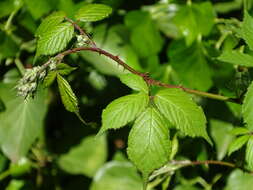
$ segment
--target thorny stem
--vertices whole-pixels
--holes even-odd
[[[204,92],[192,89],[186,88],[182,86],[169,84],[163,83],[150,77],[147,73],[142,73],[138,71],[137,71],[128,65],[117,56],[114,55],[104,50],[97,47],[78,47],[80,48],[75,48],[67,50],[57,55],[56,58],[61,59],[65,56],[73,53],[77,53],[81,51],[89,51],[96,52],[105,56],[113,60],[123,67],[125,69],[132,73],[141,77],[145,80],[148,85],[152,85],[157,86],[168,88],[177,88],[189,93],[205,97],[222,101],[226,101],[235,103],[239,104],[241,103],[239,99],[235,99],[224,96],[206,92]]]

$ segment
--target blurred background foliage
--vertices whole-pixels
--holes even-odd
[[[113,7],[113,14],[108,18],[94,24],[84,24],[83,26],[90,34],[99,47],[119,56],[128,64],[139,71],[149,72],[152,77],[167,83],[176,84],[203,91],[207,91],[224,94],[230,97],[241,97],[252,78],[252,70],[241,70],[227,63],[221,62],[216,59],[220,54],[222,50],[230,50],[241,46],[241,41],[234,35],[243,17],[243,2],[249,13],[253,13],[253,1],[233,0],[215,0],[211,1],[197,0],[137,0],[133,1],[117,0],[0,0],[0,143],[1,147],[0,158],[0,189],[13,190],[39,189],[44,190],[71,190],[75,189],[108,190],[140,190],[142,186],[141,176],[134,167],[127,159],[125,152],[129,128],[112,131],[94,141],[94,135],[98,132],[101,122],[101,112],[110,101],[132,91],[117,80],[117,76],[125,71],[114,62],[107,58],[94,53],[85,52],[67,57],[66,63],[79,68],[67,77],[80,102],[80,111],[85,120],[92,123],[92,127],[85,127],[73,114],[66,112],[60,101],[59,94],[55,85],[48,90],[41,90],[35,105],[22,105],[23,98],[17,98],[13,87],[20,76],[19,69],[21,63],[27,68],[32,67],[34,60],[36,41],[34,34],[43,18],[54,11],[61,10],[67,13],[68,17],[72,18],[75,11],[86,3],[102,3]],[[187,138],[178,133],[179,145],[176,159],[206,160],[210,159],[232,161],[242,166],[244,155],[243,149],[227,157],[228,147],[235,137],[228,132],[235,126],[243,126],[239,105],[209,100],[198,97],[193,97],[204,108],[208,121],[208,130],[216,146],[212,147],[200,139]],[[179,190],[219,189],[232,190],[241,190],[252,189],[253,183],[253,177],[239,170],[218,166],[207,166],[203,165],[179,170],[171,177],[168,189]],[[166,181],[155,187],[150,184],[150,189],[166,189]],[[35,64],[43,64],[48,57],[39,57]],[[253,53],[250,49],[245,49],[249,54]]]

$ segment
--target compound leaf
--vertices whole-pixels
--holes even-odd
[[[102,117],[102,127],[99,133],[103,133],[105,131],[109,129],[117,129],[124,126],[128,123],[134,120],[145,108],[148,105],[149,99],[148,95],[144,93],[139,93],[137,94],[133,94],[121,97],[117,99],[112,102],[103,110]]]
[[[253,19],[249,14],[249,13],[245,11],[244,13],[244,17],[242,25],[242,36],[243,38],[249,46],[251,50],[252,48],[253,50]]]
[[[183,132],[183,133],[192,137],[199,136],[205,138],[211,145],[212,143],[206,131],[206,119],[201,107],[197,106],[195,102],[191,99],[189,95],[179,89],[165,89],[158,92],[154,97],[154,101],[156,105],[160,111],[175,127]]]
[[[128,140],[128,147],[127,152],[130,159],[137,167],[141,171],[145,177],[153,171],[153,170],[158,168],[165,164],[168,161],[171,150],[171,143],[169,138],[169,134],[168,125],[165,118],[153,107],[149,107],[138,117],[133,126],[130,132]]]

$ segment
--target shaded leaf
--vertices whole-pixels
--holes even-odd
[[[92,22],[101,20],[107,17],[112,13],[112,9],[109,6],[101,4],[87,4],[89,5],[84,5],[84,6],[80,8],[75,16],[76,19],[81,21],[84,22]]]
[[[246,144],[250,137],[249,135],[243,135],[245,136],[241,136],[236,139],[230,144],[228,152],[228,155],[230,155],[234,152],[238,150],[244,145]]]
[[[194,102],[188,94],[179,89],[165,89],[160,91],[154,96],[154,101],[159,110],[175,127],[181,131],[186,135],[193,137],[198,136],[205,138],[211,145],[212,143],[206,131],[206,119],[204,113],[200,107]]]
[[[88,136],[83,139],[80,144],[71,148],[69,152],[61,156],[60,157],[58,161],[60,168],[67,172],[71,174],[83,174],[89,177],[93,177],[96,172],[104,163],[106,161],[107,155],[107,145],[105,136],[100,136],[102,137],[95,138],[95,136]]]
[[[124,126],[135,119],[140,113],[144,111],[144,110],[147,106],[149,101],[149,98],[147,94],[141,93],[137,93],[139,94],[133,94],[121,97],[113,101],[103,110],[102,117],[102,127],[98,133],[102,133],[109,129],[117,129]]]
[[[234,51],[230,50],[232,51],[224,51],[218,58],[218,60],[225,62],[232,63],[230,64],[244,66],[249,67],[253,67],[253,56],[243,53],[242,53],[238,51]]]
[[[226,184],[225,190],[241,190],[252,189],[253,183],[253,176],[251,174],[245,173],[242,171],[238,169],[236,170],[234,170],[229,176],[227,182],[227,186]]]
[[[26,155],[30,147],[34,141],[39,135],[43,126],[43,122],[47,109],[46,98],[47,94],[45,90],[41,91],[39,90],[33,99],[29,98],[25,100],[21,97],[17,97],[13,89],[13,85],[0,84],[0,91],[1,97],[4,101],[6,106],[6,111],[0,113],[0,119],[1,123],[0,128],[0,142],[1,148],[4,154],[10,159],[14,162],[18,161],[22,157]]]
[[[213,84],[212,79],[212,71],[208,64],[204,54],[202,50],[203,48],[201,44],[197,43],[193,43],[191,46],[187,47],[185,43],[181,40],[180,41],[176,41],[172,42],[168,50],[168,56],[173,69],[174,69],[179,78],[179,83],[191,88],[198,89],[202,91],[205,91],[209,89],[212,85]]]
[[[169,137],[169,133],[167,121],[160,114],[155,108],[149,107],[138,117],[133,126],[131,130],[129,135],[128,142],[127,154],[130,159],[143,174],[145,179],[152,171],[164,165],[169,159],[170,154],[171,150],[171,143]]]
[[[49,12],[52,8],[52,4],[47,0],[38,0],[34,1],[28,0],[24,0],[25,3],[29,11],[34,19],[38,19],[45,14]]]
[[[214,141],[216,147],[217,157],[218,160],[222,160],[225,156],[227,152],[229,146],[232,141],[233,141],[234,137],[231,133],[232,129],[233,129],[233,125],[230,123],[225,122],[217,120],[212,119],[210,122],[211,135]]]
[[[148,94],[149,89],[146,83],[143,79],[142,77],[132,74],[122,74],[124,75],[120,75],[120,79],[122,83],[123,83],[134,90],[143,92],[147,94]]]
[[[41,38],[38,39],[37,48],[37,56],[40,55],[52,55],[58,52],[63,50],[67,45],[72,38],[74,33],[74,28],[72,24],[70,23],[64,22],[66,23],[63,23],[56,25],[39,37]]]
[[[136,169],[130,162],[124,161],[112,161],[107,163],[102,167],[100,168],[94,177],[91,186],[90,190],[119,190],[119,186],[121,190],[142,190],[142,180],[138,173]]]
[[[246,126],[248,129],[253,130],[253,82],[252,82],[249,87],[244,99],[242,107],[242,112],[244,121],[247,125]]]
[[[68,75],[73,71],[77,69],[76,67],[72,67],[64,63],[59,63],[61,64],[57,64],[57,72],[61,75]]]

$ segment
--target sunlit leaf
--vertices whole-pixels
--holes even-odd
[[[188,94],[179,89],[165,89],[158,92],[154,97],[154,101],[159,110],[175,127],[181,131],[186,135],[193,137],[197,136],[205,138],[211,145],[212,143],[206,131],[206,119],[202,109],[194,102]]]
[[[244,121],[247,125],[246,126],[248,129],[253,130],[253,81],[249,87],[244,99],[242,107],[242,112]]]
[[[168,160],[170,155],[171,149],[171,143],[169,137],[168,123],[167,123],[166,119],[162,117],[158,111],[154,107],[149,107],[138,117],[133,126],[130,132],[128,140],[128,145],[127,152],[130,159],[143,174],[145,178],[149,174],[154,170],[164,165]]]
[[[243,135],[245,136],[241,136],[236,139],[231,143],[229,147],[228,154],[229,155],[238,150],[244,145],[246,144],[250,137],[249,135]]]
[[[133,94],[121,97],[117,99],[112,102],[103,110],[102,117],[102,128],[101,128],[99,133],[103,133],[105,131],[109,129],[117,129],[124,126],[135,119],[140,113],[144,111],[148,104],[149,98],[147,94],[141,93],[137,93],[139,94]]]
[[[79,9],[76,15],[75,14],[76,19],[85,22],[92,22],[101,20],[107,17],[111,14],[112,10],[109,6],[101,4],[87,4],[89,5],[85,5]]]
[[[142,77],[132,74],[122,74],[124,75],[120,75],[120,78],[121,82],[125,84],[134,90],[139,91],[141,91],[145,93],[148,93],[148,89],[149,90],[147,85],[145,81],[144,81]]]

